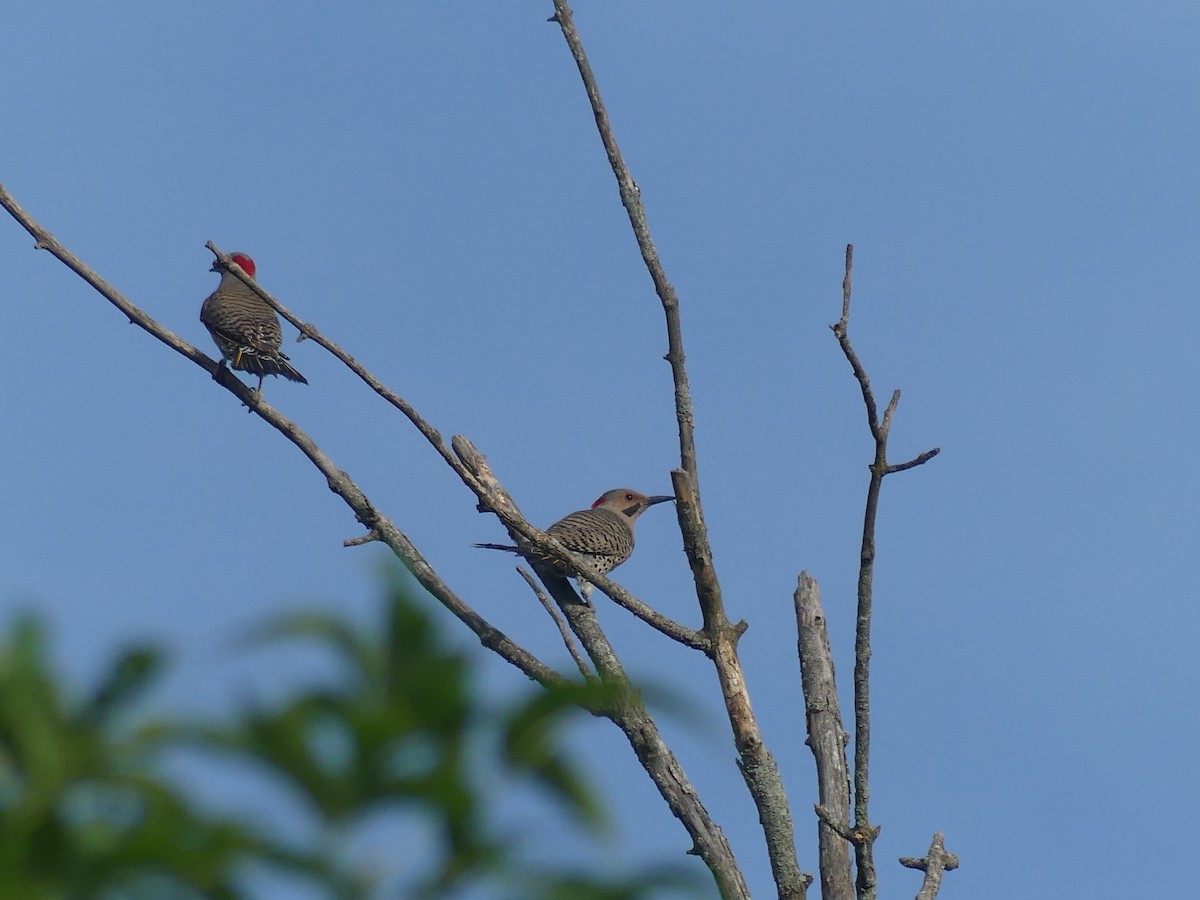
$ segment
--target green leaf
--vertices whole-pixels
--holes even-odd
[[[79,712],[80,723],[85,726],[105,727],[111,724],[115,716],[121,713],[154,683],[164,667],[164,657],[158,650],[147,646],[141,646],[127,651],[115,661],[109,673],[94,692],[91,700],[83,704]]]

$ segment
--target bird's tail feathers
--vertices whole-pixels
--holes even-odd
[[[288,362],[286,356],[281,359],[277,359],[273,361],[278,368],[278,371],[270,373],[281,375],[290,381],[308,384],[306,378],[300,373]]]
[[[288,357],[282,353],[266,354],[254,351],[248,348],[240,348],[231,363],[233,368],[255,375],[262,376],[271,375],[282,376],[291,381],[308,384],[307,379],[288,362]]]
[[[476,548],[490,549],[523,554],[523,551],[517,546],[492,543],[476,543],[472,545]]]

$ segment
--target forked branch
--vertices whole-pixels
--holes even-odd
[[[870,474],[864,518],[857,589],[854,684],[855,741],[853,782],[854,794],[854,822],[849,831],[856,855],[856,890],[859,900],[874,900],[877,893],[877,876],[872,847],[880,830],[869,821],[870,693],[871,626],[873,606],[873,572],[876,553],[875,544],[876,519],[882,481],[886,475],[909,469],[927,462],[940,452],[938,448],[931,449],[904,463],[892,465],[887,462],[887,439],[900,397],[900,390],[894,391],[881,421],[878,415],[878,407],[866,372],[851,344],[848,333],[852,290],[853,244],[846,248],[841,318],[831,327],[860,387],[875,448]]]
[[[934,837],[927,855],[920,859],[902,857],[898,860],[902,866],[920,870],[925,873],[922,885],[914,900],[935,900],[940,888],[944,872],[956,869],[959,864],[958,857],[944,849],[944,835],[939,832]]]

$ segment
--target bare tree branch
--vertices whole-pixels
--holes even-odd
[[[565,646],[585,681],[592,681],[595,677],[587,662],[580,653],[575,641],[565,621],[556,607],[535,580],[533,575],[522,566],[518,566],[517,571],[526,582],[554,622],[559,631]]]
[[[697,590],[697,597],[704,621],[704,632],[712,636],[722,631],[732,631],[730,638],[735,642],[748,627],[744,621],[732,626],[724,609],[720,586],[712,562],[711,548],[708,541],[706,524],[703,518],[695,485],[685,469],[672,470],[672,483],[676,498],[676,508],[685,550]]]
[[[37,247],[48,250],[87,281],[136,324],[211,374],[217,381],[296,446],[325,477],[329,488],[341,498],[369,532],[346,542],[353,545],[378,540],[389,546],[427,590],[476,634],[484,645],[542,685],[567,684],[564,678],[495,628],[453,593],[404,534],[370,502],[346,472],[339,469],[296,424],[287,419],[223,367],[157,323],[87,268],[26,214],[0,184],[0,204],[36,239]],[[594,608],[581,604],[568,582],[535,559],[533,564],[568,617],[568,621],[590,655],[601,678],[627,687],[625,699],[618,707],[589,707],[590,712],[611,719],[625,734],[636,755],[672,811],[693,839],[692,851],[706,862],[724,898],[744,900],[750,896],[722,830],[713,822],[641,700],[631,686],[613,650],[596,623]],[[495,484],[506,525],[531,532],[535,541],[539,533],[525,522],[503,488]],[[491,486],[485,490],[456,459],[465,483],[473,488],[485,508],[492,508]],[[606,591],[617,587],[597,577],[597,586]],[[546,538],[547,544],[570,559],[555,543]],[[315,340],[320,336],[310,326],[307,333]]]
[[[302,321],[237,266],[231,266],[231,258],[210,241],[205,246],[216,258],[219,266],[234,275],[276,311],[281,316],[300,331],[301,337],[312,340],[340,361],[378,395],[400,412],[411,422],[443,459],[469,488],[479,495],[480,491],[469,472],[450,451],[446,446],[439,431],[429,423],[406,401],[379,381],[353,357],[338,345],[321,334],[314,325]]]
[[[480,511],[495,513],[519,547],[536,549],[529,561],[556,602],[550,600],[526,570],[517,568],[553,619],[582,677],[622,685],[622,700],[613,707],[589,708],[618,725],[669,807],[693,839],[692,851],[709,866],[723,898],[747,898],[749,893],[732,851],[661,735],[595,616],[548,558],[596,586],[618,604],[669,638],[713,659],[738,755],[738,765],[759,813],[779,898],[803,898],[812,879],[798,868],[792,816],[776,762],[765,745],[752,708],[737,648],[747,623],[730,623],[724,607],[701,503],[694,433],[694,413],[685,363],[679,302],[656,251],[639,189],[622,156],[566,0],[553,0],[557,21],[578,68],[634,235],[664,312],[680,451],[680,467],[672,472],[681,531],[703,619],[699,632],[662,615],[564,549],[558,541],[530,525],[469,440],[457,435],[448,448],[439,432],[342,348],[288,311],[210,242],[206,246],[225,267],[300,331],[300,340],[313,339],[414,425],[478,499]],[[817,762],[821,801],[817,806],[823,900],[848,900],[850,892],[849,842],[856,849],[858,898],[875,900],[877,890],[873,848],[880,829],[869,824],[870,703],[869,682],[875,522],[883,477],[925,464],[940,452],[936,447],[900,464],[888,464],[885,445],[901,394],[895,390],[880,419],[869,379],[849,340],[853,246],[847,246],[841,319],[831,327],[860,387],[875,448],[865,510],[859,573],[854,675],[855,751],[853,775],[854,822],[850,823],[850,782],[845,755],[846,740],[834,685],[833,664],[816,582],[802,572],[794,597],[810,745]],[[146,315],[67,251],[24,212],[0,184],[0,204],[35,238],[37,248],[49,250],[138,326],[196,364],[305,454],[368,532],[343,542],[348,547],[378,541],[386,544],[433,596],[477,635],[482,643],[541,685],[563,684],[566,679],[499,631],[453,593],[409,540],[296,424],[285,418],[227,369]],[[959,865],[937,834],[926,858],[900,862],[927,872],[918,900],[933,900],[944,872]]]
[[[794,597],[802,687],[806,708],[807,742],[814,755],[818,782],[818,828],[819,866],[822,900],[853,900],[854,888],[849,849],[850,781],[846,753],[848,736],[844,730],[836,688],[833,658],[818,583],[806,572],[800,572]]]
[[[847,842],[852,843],[856,840],[854,832],[844,819],[840,818],[819,803],[814,806],[814,810],[820,822]]]
[[[554,0],[555,15],[582,79],[592,112],[640,251],[664,311],[668,341],[667,359],[672,371],[682,467],[672,473],[684,545],[694,577],[704,621],[704,632],[713,643],[710,654],[718,675],[739,758],[739,766],[758,811],[765,835],[772,873],[780,898],[802,898],[813,878],[800,870],[796,853],[793,822],[788,800],[776,762],[765,746],[752,709],[737,652],[737,641],[746,625],[732,626],[725,613],[702,512],[694,434],[694,413],[686,369],[678,298],[657,255],[638,187],[623,159],[567,0]]]
[[[859,900],[875,900],[877,893],[877,875],[872,849],[880,829],[869,823],[870,693],[870,637],[873,602],[873,572],[875,557],[875,528],[882,478],[894,471],[901,471],[921,464],[937,455],[939,448],[927,451],[909,462],[893,467],[887,461],[887,438],[900,397],[900,390],[894,391],[884,414],[882,423],[878,420],[877,405],[867,374],[851,344],[848,333],[852,287],[853,244],[846,248],[842,312],[839,322],[830,325],[860,387],[875,448],[865,508],[857,592],[854,686],[855,739],[854,762],[854,823],[852,829],[857,868],[856,890]]]
[[[738,643],[746,623],[731,624],[726,616],[710,558],[699,555],[708,549],[705,527],[689,477],[682,468],[671,472],[677,499],[676,507],[705,622],[705,631],[713,640],[713,660],[738,754],[738,765],[757,808],[778,893],[781,898],[802,898],[813,878],[800,870],[796,853],[793,821],[787,796],[776,761],[767,748],[756,720],[738,653]],[[688,540],[687,534],[701,537]]]
[[[838,322],[831,327],[838,339],[844,354],[851,365],[855,376],[861,388],[871,434],[875,436],[879,427],[876,403],[870,387],[869,378],[847,338],[852,290],[853,245],[847,245],[845,256],[845,272],[843,282],[843,300],[841,317]]]
[[[569,582],[538,557],[529,560],[565,616],[572,631],[586,650],[602,682],[622,685],[625,700],[621,705],[604,713],[624,733],[640,763],[650,776],[670,810],[683,825],[694,842],[689,852],[701,858],[712,874],[722,897],[728,900],[748,900],[750,894],[726,839],[707,811],[637,692],[630,683],[623,667],[597,620],[595,606],[582,604]]]
[[[481,509],[495,512],[518,543],[522,540],[579,571],[581,575],[596,584],[617,603],[670,638],[693,648],[708,652],[709,642],[704,636],[656,612],[620,586],[597,574],[552,538],[532,526],[509,498],[508,503],[496,501],[497,492],[507,496],[493,476],[487,484],[481,482],[472,470],[470,459],[483,459],[465,437],[456,438],[470,448],[465,457],[457,445],[453,454],[446,446],[439,432],[420,416],[412,406],[384,385],[337,344],[320,333],[314,325],[302,321],[256,282],[231,263],[230,257],[209,241],[206,246],[217,258],[220,265],[227,269],[305,335],[330,352],[382,398],[408,418],[480,501]],[[345,545],[369,542],[372,538],[368,534]]]
[[[874,531],[879,492],[886,464],[883,459],[885,445],[880,433],[875,402],[868,378],[851,345],[847,334],[852,286],[853,246],[847,245],[842,317],[833,328],[846,358],[850,362],[861,389],[871,431],[876,443],[875,461],[871,469],[861,546],[856,625],[854,684],[855,739],[854,760],[854,826],[864,836],[874,833],[869,821],[870,700],[869,695],[870,631],[873,597]],[[874,900],[877,888],[877,875],[873,858],[873,841],[854,841],[857,868],[856,889],[859,900]]]
[[[924,871],[925,875],[921,888],[914,900],[935,900],[939,891],[944,872],[956,869],[960,864],[957,856],[945,850],[943,833],[935,833],[927,856],[919,859],[903,857],[899,859],[900,865]]]
[[[0,205],[35,239],[35,249],[46,250],[56,257],[108,300],[127,318],[130,324],[135,324],[169,347],[215,376],[218,364],[189,343],[180,338],[125,299],[91,269],[67,251],[50,233],[35,222],[0,183]],[[252,392],[246,387],[243,392],[238,392],[232,383],[221,382],[245,403]],[[241,385],[236,377],[230,376],[229,381]]]
[[[884,474],[891,474],[904,471],[924,464],[929,461],[940,453],[940,448],[935,448],[923,452],[917,456],[903,463],[895,464],[889,464]]]
[[[693,840],[692,853],[700,857],[712,873],[723,898],[749,898],[749,893],[731,850],[720,828],[714,823],[640,698],[629,684],[624,668],[596,619],[596,607],[582,602],[568,581],[538,555],[531,555],[528,561],[554,599],[604,682],[625,685],[627,702],[606,714],[624,733],[640,762],[655,784],[671,811],[681,822]],[[454,436],[452,446],[491,496],[492,510],[506,523],[514,516],[515,504],[491,471],[487,461],[464,436]],[[606,578],[596,577],[595,585],[611,597]]]
[[[530,557],[540,554],[559,561],[574,570],[621,606],[664,635],[684,645],[711,654],[711,642],[703,633],[697,632],[657,612],[619,585],[596,572],[583,561],[568,551],[554,538],[530,526],[510,496],[492,472],[485,458],[464,435],[452,437],[452,448],[480,486],[482,496],[487,497],[485,509],[497,515],[519,546],[527,546],[539,553],[531,553]],[[576,604],[583,603],[576,594]]]
[[[481,642],[534,679],[546,685],[566,683],[564,679],[490,625],[446,586],[406,537],[368,501],[346,473],[337,468],[300,429],[259,398],[222,366],[218,382],[252,406],[252,410],[295,444],[326,477],[329,487],[345,501],[374,538],[383,541],[405,562],[419,582],[479,636]],[[618,710],[592,710],[611,719],[627,736],[635,752],[668,803],[693,838],[694,852],[706,860],[725,897],[738,898],[749,897],[724,836],[708,815],[640,700],[634,699]],[[219,365],[159,325],[92,273],[25,214],[0,185],[0,202],[37,240],[38,246],[49,250],[90,283],[136,323],[213,374]],[[592,620],[576,630],[590,637],[589,651],[603,677],[628,683],[624,673],[594,620],[594,612],[580,604],[564,578],[559,580],[566,591],[568,608],[587,610]]]
[[[21,208],[0,184],[0,204],[35,240],[37,248],[47,250],[91,285],[135,324],[212,375],[216,381],[297,447],[325,477],[328,487],[343,500],[358,520],[391,549],[426,589],[454,615],[475,633],[482,643],[534,680],[545,685],[565,683],[561,676],[488,622],[449,588],[406,536],[372,504],[347,473],[338,468],[300,428],[264,401],[258,393],[248,388],[228,370],[170,331],[125,298],[73,255]]]
[[[642,256],[664,310],[667,326],[669,350],[665,358],[671,366],[675,387],[675,398],[682,466],[698,490],[699,482],[694,437],[694,415],[686,369],[678,300],[657,254],[640,196],[640,191],[621,154],[596,82],[566,0],[554,0],[555,14],[550,20],[558,23],[580,73],[604,148],[615,177],[623,206],[626,210]]]
[[[670,810],[684,826],[694,843],[689,852],[700,857],[711,872],[721,895],[726,900],[748,900],[750,894],[732,851],[722,831],[711,818],[672,751],[666,743],[640,697],[630,684],[617,655],[597,623],[595,606],[582,604],[566,580],[556,574],[536,557],[530,562],[551,593],[594,664],[601,679],[609,683],[624,685],[626,702],[607,715],[624,733],[640,763],[650,776]]]

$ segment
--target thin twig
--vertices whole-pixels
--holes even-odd
[[[838,341],[858,380],[867,410],[869,425],[876,444],[875,460],[872,466],[863,527],[857,595],[854,683],[855,741],[854,756],[854,827],[869,835],[872,830],[869,821],[869,771],[870,725],[869,668],[871,652],[870,633],[873,597],[872,590],[873,578],[875,521],[879,492],[886,464],[884,460],[885,438],[880,434],[875,401],[868,378],[849,341],[848,332],[852,278],[853,246],[848,244],[846,252],[846,274],[844,279],[842,317],[834,328]],[[856,888],[859,900],[874,900],[877,888],[877,875],[873,859],[873,843],[858,840],[854,845],[857,865]]]
[[[843,300],[841,317],[838,322],[831,326],[860,386],[872,435],[876,436],[878,428],[878,417],[875,399],[871,390],[868,377],[864,369],[848,339],[848,331],[852,286],[853,245],[847,245],[845,253],[845,273],[843,281]]]
[[[589,665],[580,652],[565,620],[553,603],[535,580],[533,575],[522,566],[518,566],[517,571],[526,582],[554,622],[559,631],[565,646],[585,680],[591,681],[595,677]]]
[[[846,245],[842,316],[831,327],[860,387],[875,448],[865,506],[857,590],[854,684],[855,738],[853,784],[854,790],[854,823],[852,829],[857,868],[856,890],[859,900],[874,900],[877,894],[877,874],[873,856],[874,842],[880,830],[869,821],[870,697],[871,627],[873,608],[873,572],[876,553],[875,542],[876,519],[882,482],[886,475],[922,464],[937,455],[938,449],[927,451],[909,462],[893,466],[887,462],[887,440],[901,391],[894,391],[884,413],[882,423],[878,418],[877,405],[867,374],[851,344],[848,332],[852,289],[853,245]]]
[[[667,326],[669,348],[665,358],[671,366],[675,389],[676,415],[678,424],[681,464],[698,490],[699,482],[694,436],[694,415],[685,363],[678,299],[661,263],[651,235],[639,188],[622,156],[597,84],[566,0],[554,0],[555,14],[551,20],[559,24],[582,79],[602,142],[616,180],[621,200],[626,211],[642,256],[664,310]]]
[[[821,804],[814,804],[814,810],[821,823],[847,842],[852,843],[855,839],[854,833],[848,824]]]
[[[929,461],[940,453],[940,448],[934,448],[920,454],[912,459],[902,463],[896,464],[889,464],[884,474],[891,474],[904,471],[924,464]]]
[[[903,857],[899,859],[900,865],[924,871],[925,875],[921,888],[914,900],[935,900],[940,889],[943,873],[956,869],[960,864],[957,856],[945,850],[943,833],[938,832],[934,837],[927,856],[919,859]]]

